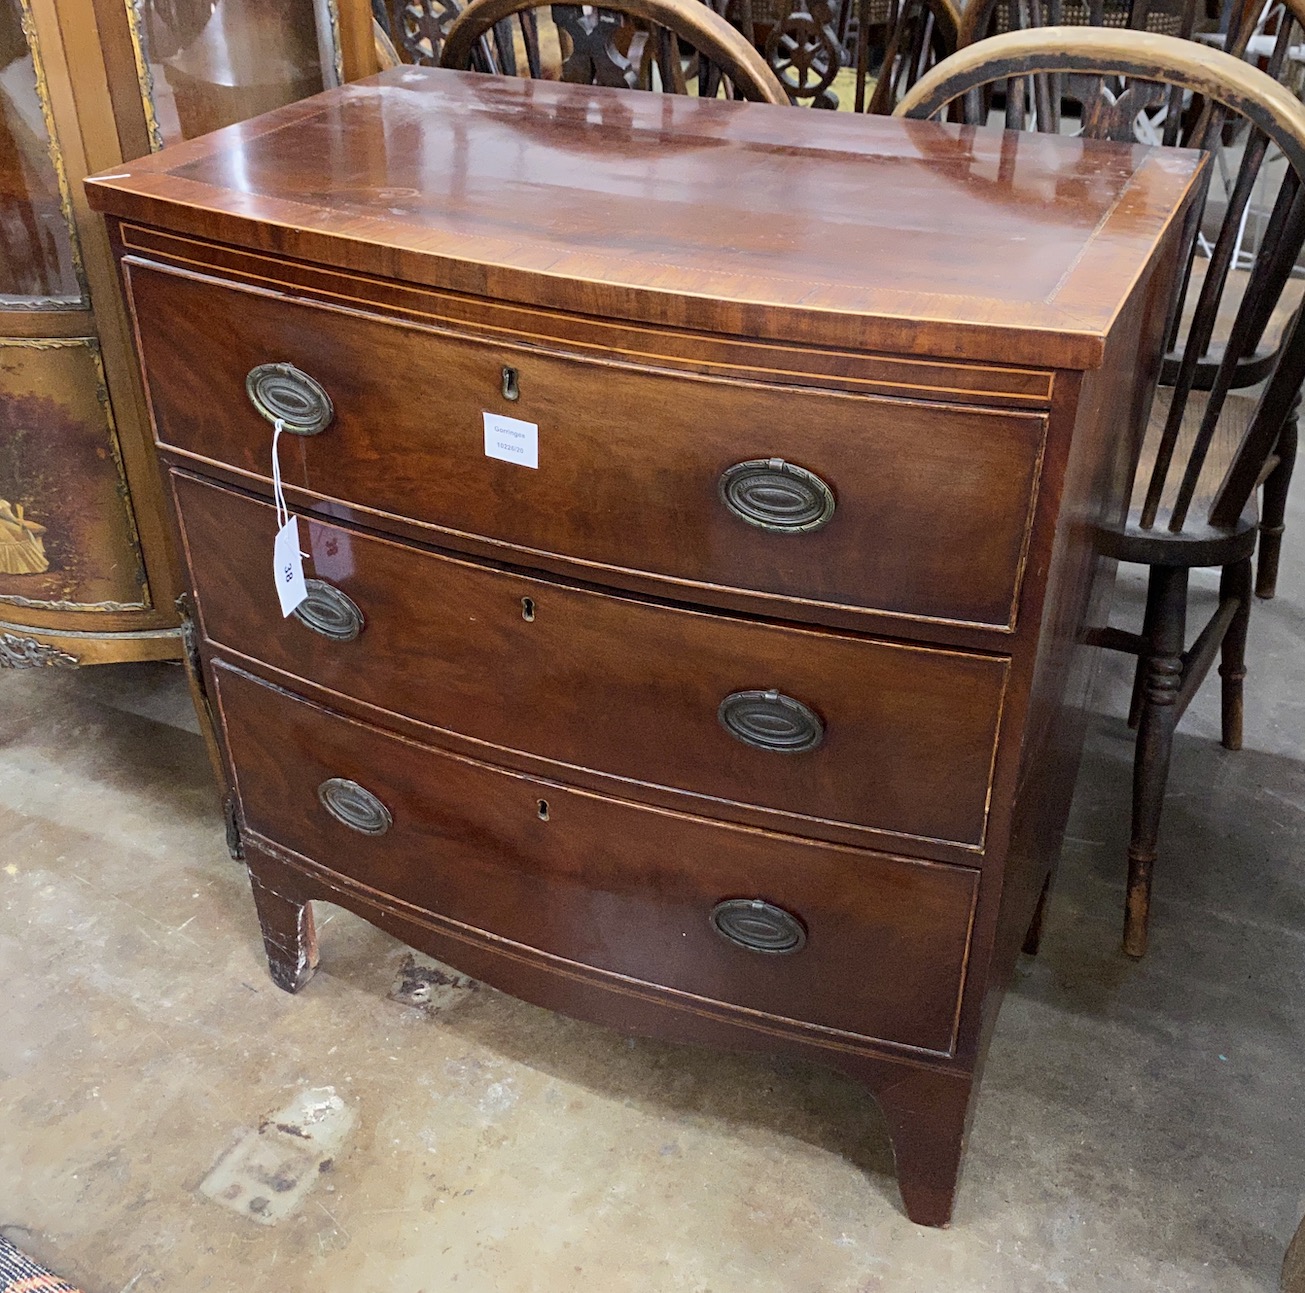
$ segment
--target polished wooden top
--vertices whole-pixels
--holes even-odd
[[[1170,223],[1191,198],[1203,161],[1196,153],[964,127],[402,67],[159,153],[89,182],[92,205],[113,215],[254,249],[463,292],[607,317],[886,352],[1084,368],[1100,363],[1102,342]]]

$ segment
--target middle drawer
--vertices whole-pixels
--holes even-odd
[[[495,747],[497,762],[512,751],[598,775],[716,801],[705,810],[726,817],[733,805],[839,826],[981,849],[1008,660],[985,655],[894,643],[686,609],[545,580],[435,553],[304,516],[299,523],[309,579],[323,581],[317,631],[297,616],[282,618],[270,574],[276,510],[262,501],[174,470],[172,483],[203,631],[209,642],[368,705]]]

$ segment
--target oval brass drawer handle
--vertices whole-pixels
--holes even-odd
[[[812,532],[821,528],[833,517],[836,506],[834,494],[828,485],[813,473],[779,458],[743,461],[728,468],[721,475],[718,486],[720,498],[731,512],[747,523],[773,532],[791,534]]]
[[[294,617],[311,630],[333,641],[347,642],[358,638],[365,624],[363,616],[355,602],[339,589],[321,579],[309,578],[305,580],[306,598],[293,612]]]
[[[791,954],[801,950],[807,939],[806,929],[796,917],[783,909],[759,899],[733,899],[720,902],[712,909],[710,918],[713,928],[731,943],[750,951],[773,955]]]
[[[344,778],[329,778],[318,787],[319,800],[329,813],[344,825],[363,834],[377,836],[385,834],[393,824],[390,812],[377,797],[354,781]]]
[[[328,427],[334,416],[333,403],[325,390],[316,380],[289,363],[270,363],[256,366],[246,376],[246,392],[255,409],[271,423],[281,420],[285,431],[305,436],[318,434]]]
[[[718,707],[718,720],[729,734],[744,743],[765,751],[781,753],[803,753],[816,749],[824,740],[825,726],[819,715],[800,701],[772,689],[740,691],[727,696]]]

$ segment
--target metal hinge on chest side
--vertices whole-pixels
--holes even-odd
[[[201,733],[207,747],[221,791],[227,850],[234,861],[244,861],[244,854],[235,792],[227,785],[217,739],[217,723],[204,675],[199,645],[199,634],[195,623],[192,600],[188,593],[181,593],[175,603],[180,619],[184,666],[201,727]]]
[[[244,853],[235,795],[230,792],[223,799],[223,808],[227,850],[234,861],[244,861]]]
[[[198,643],[198,635],[194,620],[193,607],[190,594],[183,592],[176,599],[175,605],[180,619],[180,626],[184,655],[184,663],[188,677],[197,694],[203,697],[206,705],[208,701],[207,690],[203,677],[202,667]]]

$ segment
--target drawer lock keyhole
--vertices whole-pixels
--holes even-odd
[[[502,394],[505,399],[512,402],[518,401],[520,396],[518,371],[514,367],[504,366],[502,370]]]
[[[535,603],[533,599],[529,597],[524,597],[521,599],[522,613],[522,618],[529,623],[535,621]]]
[[[550,817],[550,811],[548,801],[544,799],[539,799],[537,806],[537,813],[540,820],[544,821],[548,821]]]

